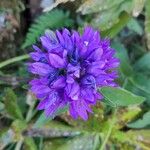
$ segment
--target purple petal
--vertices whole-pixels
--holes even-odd
[[[66,84],[66,80],[65,77],[62,76],[60,77],[52,84],[52,88],[57,88],[55,89],[64,88]]]
[[[53,105],[49,106],[46,110],[45,108],[45,112],[44,110],[46,116],[49,117],[53,117],[54,113],[57,111],[58,107],[58,105]]]
[[[61,68],[65,67],[65,61],[62,59],[64,58],[62,58],[56,54],[54,54],[50,53],[49,56],[49,60],[52,66],[56,68]]]
[[[78,114],[82,119],[86,121],[88,119],[88,115],[83,102],[82,100],[78,101],[75,101],[76,105],[76,110]]]
[[[38,110],[42,110],[45,109],[46,104],[47,102],[47,98],[45,98],[45,99],[40,101],[37,107]]]
[[[51,71],[55,70],[47,64],[42,63],[38,62],[34,62],[36,63],[32,63],[30,66],[30,70],[33,74],[37,74],[43,76],[48,75]]]
[[[80,66],[73,66],[72,64],[68,64],[67,69],[67,70],[69,74],[73,74],[75,77],[79,78],[80,76]]]
[[[85,88],[81,90],[81,94],[83,99],[86,100],[91,101],[89,102],[94,102],[95,100],[94,94],[92,89]]]
[[[34,50],[38,52],[42,52],[40,48],[35,45],[32,46]]]
[[[88,57],[88,60],[93,60],[91,61],[95,60],[93,61],[97,60],[101,60],[101,57],[103,53],[103,49],[102,48],[98,48],[92,52]]]
[[[36,86],[38,85],[34,86],[32,86],[31,89],[32,92],[38,94],[42,94],[40,93],[45,94],[46,94],[50,92],[51,91],[49,87],[48,86],[40,85]]]
[[[68,75],[67,78],[66,82],[69,84],[71,84],[75,82],[74,78],[72,76]]]
[[[78,117],[78,115],[75,108],[74,107],[74,106],[71,102],[69,109],[70,115],[74,118],[72,119],[77,119]]]
[[[56,33],[57,36],[61,45],[63,46],[65,42],[63,37],[61,33],[57,30]]]
[[[71,84],[67,84],[66,91],[66,92],[68,95],[72,100],[78,100],[79,94],[80,96],[80,88],[78,83],[75,82]]]

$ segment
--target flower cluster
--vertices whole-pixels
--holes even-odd
[[[76,120],[79,116],[86,121],[88,118],[88,112],[92,112],[91,106],[96,104],[96,102],[102,99],[102,95],[98,92],[98,88],[105,86],[116,86],[114,79],[117,78],[117,73],[115,69],[119,64],[119,60],[114,57],[115,50],[110,47],[110,41],[107,39],[101,39],[99,32],[90,27],[86,27],[82,35],[75,31],[70,32],[69,30],[65,29],[58,31],[54,32],[50,30],[46,32],[44,36],[40,37],[41,43],[40,48],[34,45],[33,47],[35,51],[30,54],[31,58],[35,61],[29,64],[29,71],[37,76],[31,82],[30,80],[31,90],[40,101],[37,108],[45,111],[46,116],[52,116],[55,112],[64,107],[68,104],[70,115]]]

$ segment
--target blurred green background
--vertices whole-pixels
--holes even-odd
[[[0,0],[0,150],[89,150],[150,150],[150,0]],[[120,58],[121,64],[119,70],[119,76],[118,82],[121,88],[116,90],[108,89],[102,89],[105,98],[103,102],[99,103],[93,108],[94,112],[86,122],[79,119],[75,121],[68,115],[67,108],[56,113],[56,117],[47,119],[41,111],[36,111],[37,100],[29,91],[28,82],[31,77],[27,70],[28,54],[32,49],[31,45],[39,41],[39,36],[43,34],[47,28],[53,30],[67,27],[70,29],[75,29],[82,33],[83,27],[88,25],[92,26],[100,30],[102,37],[111,37],[112,47],[116,49],[116,56]]]

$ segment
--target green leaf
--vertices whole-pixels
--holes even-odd
[[[122,12],[124,13],[120,13],[122,14],[120,15],[118,23],[117,23],[114,25],[109,29],[102,32],[103,37],[104,36],[107,36],[111,38],[115,37],[123,28],[124,27],[126,26],[130,19],[131,18],[129,14],[125,12]]]
[[[150,130],[142,129],[140,130],[130,130],[127,132],[125,132],[125,134],[127,137],[131,137],[133,140],[133,138],[139,142],[140,141],[144,143],[145,141],[145,144],[147,140],[148,142],[150,138]],[[142,137],[142,140],[137,140],[137,137]],[[149,150],[148,148],[147,150]]]
[[[131,18],[127,25],[128,28],[133,31],[140,35],[144,34],[143,33],[143,30],[139,23],[136,19],[132,18],[132,20]]]
[[[150,49],[150,0],[146,0],[145,11],[145,31],[147,40],[147,44],[149,51]]]
[[[17,119],[23,119],[22,113],[18,104],[17,103],[17,97],[13,91],[12,89],[8,88],[6,91],[4,99],[4,102],[6,110],[11,117]]]
[[[29,137],[25,137],[24,141],[25,147],[25,149],[30,150],[37,150],[37,147],[33,139],[34,138]]]
[[[99,14],[94,17],[91,22],[94,27],[95,25],[95,27],[100,29],[101,31],[108,30],[110,29],[121,21],[120,18],[122,13],[125,12],[129,14],[130,14],[130,13],[132,9],[132,3],[134,3],[130,0],[120,1],[121,2],[117,1],[115,2],[117,2],[115,6],[114,4],[109,10],[109,5],[113,5],[111,4],[115,1],[111,2],[109,0],[107,2],[109,1],[109,4],[105,4],[100,6],[101,7],[106,7],[108,8],[100,11],[99,10]],[[104,0],[99,0],[102,1]],[[104,2],[106,2],[105,0]]]
[[[132,76],[133,74],[133,70],[130,64],[130,63],[127,51],[123,44],[122,44],[118,42],[114,42],[113,41],[112,46],[116,51],[116,58],[117,56],[120,60],[121,61],[120,65],[121,73],[122,71],[124,75],[128,76]]]
[[[36,128],[42,127],[44,125],[54,118],[54,117],[59,115],[67,111],[68,108],[66,106],[65,108],[59,109],[54,115],[50,117],[46,117],[45,113],[43,112],[39,117],[35,123],[34,126]]]
[[[101,12],[105,10],[108,11],[112,9],[112,7],[118,6],[125,0],[112,0],[114,1],[110,0],[85,0],[80,6],[77,11],[81,12],[83,15],[92,13]]]
[[[57,9],[50,12],[46,13],[45,13],[35,20],[35,24],[34,22],[29,29],[28,33],[27,33],[25,41],[22,46],[22,50],[23,49],[29,46],[30,46],[35,43],[38,39],[40,35],[44,34],[45,30],[50,28],[51,29],[56,29],[62,27],[67,26],[67,27],[72,25],[73,23],[74,22],[70,19],[69,18],[69,14],[67,11],[66,13],[61,10],[57,10]]]
[[[136,73],[133,78],[133,82],[137,85],[134,86],[136,86],[140,89],[150,94],[150,77],[149,77],[142,73]]]
[[[17,120],[13,121],[13,122],[11,126],[13,130],[17,133],[21,133],[22,131],[26,129],[27,125],[25,121],[20,120]]]
[[[117,11],[118,9],[117,5],[116,7],[111,8],[111,10],[109,11],[105,11],[101,12],[93,18],[91,22],[92,26],[93,26],[100,29],[102,31],[110,29],[111,27],[119,22],[119,19],[120,11]]]
[[[149,125],[150,125],[150,111],[149,111],[145,113],[142,118],[135,121],[127,124],[128,127],[133,128],[143,128]]]
[[[4,130],[0,130],[0,149],[4,150],[3,149],[3,148],[14,141],[13,137],[14,139],[14,134],[12,130],[10,129],[2,129]]]
[[[135,70],[144,72],[150,74],[150,64],[149,66],[150,62],[150,52],[147,53],[143,56],[136,62],[134,66]]]
[[[4,105],[1,101],[0,103],[0,113],[3,109],[4,111]]]
[[[101,88],[100,90],[103,95],[105,99],[104,102],[108,103],[106,102],[108,102],[112,104],[114,106],[125,106],[141,104],[141,103],[146,99],[140,96],[135,95],[132,93],[124,89],[120,88],[106,87]]]
[[[56,150],[96,150],[99,143],[97,140],[96,143],[95,143],[95,139],[96,140],[98,139],[94,137],[96,136],[90,134],[86,134],[84,135],[78,136],[72,139],[65,143],[60,147]],[[97,144],[95,145],[93,144]]]
[[[146,98],[146,102],[147,104],[150,103],[150,98],[149,100],[150,96],[150,92],[148,91],[149,85],[149,80],[145,75],[136,73],[135,74],[133,77],[127,79],[127,82],[125,86],[126,89],[134,93],[135,94],[137,94]]]
[[[24,131],[27,127],[27,125],[25,121],[20,120],[17,120],[13,121],[13,122],[11,126],[11,128],[15,134],[14,137],[14,141],[16,142],[23,138],[22,135],[23,129]]]

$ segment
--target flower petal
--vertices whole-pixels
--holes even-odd
[[[65,67],[65,61],[63,60],[64,59],[59,56],[59,55],[51,53],[49,55],[49,60],[52,66],[56,68],[61,68]]]
[[[81,90],[81,94],[83,99],[86,100],[91,101],[89,102],[94,102],[95,100],[94,94],[92,89],[86,88],[85,88]]]
[[[55,81],[54,82],[52,85],[52,88],[57,88],[55,89],[64,88],[66,84],[66,80],[65,77],[62,76],[60,77]]]
[[[73,100],[78,100],[78,98],[80,94],[80,88],[78,83],[75,82],[71,84],[67,84],[66,88],[65,89],[66,93],[68,96],[69,97]]]
[[[30,70],[33,74],[37,74],[43,76],[47,75],[54,70],[54,69],[47,64],[45,64],[40,62],[36,62],[31,64],[29,70],[30,68]]]

